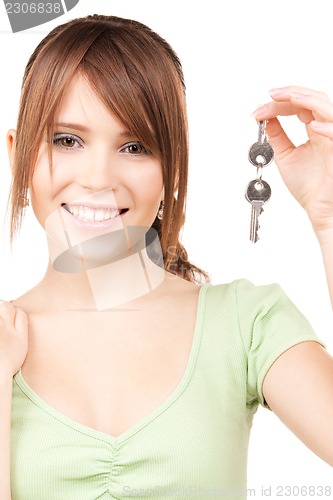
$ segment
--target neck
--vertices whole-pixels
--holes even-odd
[[[125,253],[118,254],[117,258],[107,259],[103,251],[103,258],[98,258],[98,252],[92,255],[91,248],[86,252],[80,248],[78,253],[65,251],[55,257],[54,248],[50,248],[49,244],[50,261],[44,278],[40,284],[46,293],[49,308],[53,309],[96,310],[106,310],[120,307],[148,294],[162,284],[165,278],[165,272],[161,265],[162,259],[158,265],[149,257],[145,243],[144,236],[135,246]],[[162,255],[161,250],[156,253],[156,247],[161,247],[154,242],[155,255]]]

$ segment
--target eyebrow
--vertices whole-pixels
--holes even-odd
[[[54,123],[54,127],[60,127],[78,130],[79,131],[87,133],[91,131],[89,128],[81,124],[64,122],[60,122],[58,123]],[[136,135],[127,130],[123,130],[118,134],[120,137],[124,137],[128,138],[133,137]]]

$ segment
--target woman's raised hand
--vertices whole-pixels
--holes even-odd
[[[284,181],[290,192],[307,212],[316,233],[329,229],[333,230],[333,105],[325,93],[301,87],[289,86],[278,89],[273,89],[270,93],[273,100],[257,109],[254,113],[256,120],[269,120],[266,128],[270,141],[275,153],[275,160]],[[305,126],[309,141],[297,147],[293,144],[278,121],[277,116],[287,116],[296,115]]]
[[[6,301],[0,301],[0,376],[11,377],[15,375],[19,370],[23,364],[27,354],[28,346],[28,318],[25,312],[21,309]]]

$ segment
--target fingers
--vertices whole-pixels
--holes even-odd
[[[322,98],[326,98],[326,100],[329,100],[327,95],[323,92],[304,87],[298,86],[285,86],[287,87],[279,88],[275,88],[270,90],[270,95],[273,96],[273,95],[277,97],[280,96],[287,95],[291,93],[299,93],[303,94],[312,95]]]
[[[7,322],[14,323],[15,313],[15,307],[9,302],[1,300],[0,303],[0,321],[3,322]]]
[[[315,95],[298,93],[291,93],[283,98],[280,94],[279,97],[272,95],[272,99],[287,100],[295,107],[299,109],[302,108],[311,112],[316,119],[326,120],[333,121],[333,105],[327,98],[321,97]]]
[[[295,104],[291,102],[280,102],[278,103],[273,101],[266,104],[255,110],[253,116],[258,120],[269,120],[277,116],[287,116],[296,115],[303,123],[308,124],[315,118],[310,110],[305,110],[297,103]]]
[[[20,332],[25,332],[28,326],[28,317],[26,313],[21,309],[15,306],[16,312],[14,325],[16,330]]]
[[[25,312],[21,309],[6,301],[0,300],[0,324],[9,324],[13,325],[16,330],[24,332],[28,325],[28,317]]]
[[[257,109],[253,114],[256,118],[261,120],[266,119],[268,120],[277,116],[297,115],[303,123],[308,124],[314,120],[320,122],[328,121],[333,123],[333,105],[329,100],[326,94],[302,87],[291,86],[280,89],[273,89],[270,93],[273,101]]]
[[[295,149],[295,146],[290,140],[280,124],[277,118],[272,118],[268,123],[266,128],[269,138],[270,143],[274,150],[275,157],[278,162],[282,160],[286,156]]]
[[[312,121],[310,124],[311,128],[316,132],[332,140],[333,140],[333,124],[324,122]]]

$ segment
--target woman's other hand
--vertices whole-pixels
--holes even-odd
[[[19,370],[23,364],[27,354],[28,346],[28,318],[25,312],[21,309],[6,301],[0,301],[0,376],[14,376]]]

